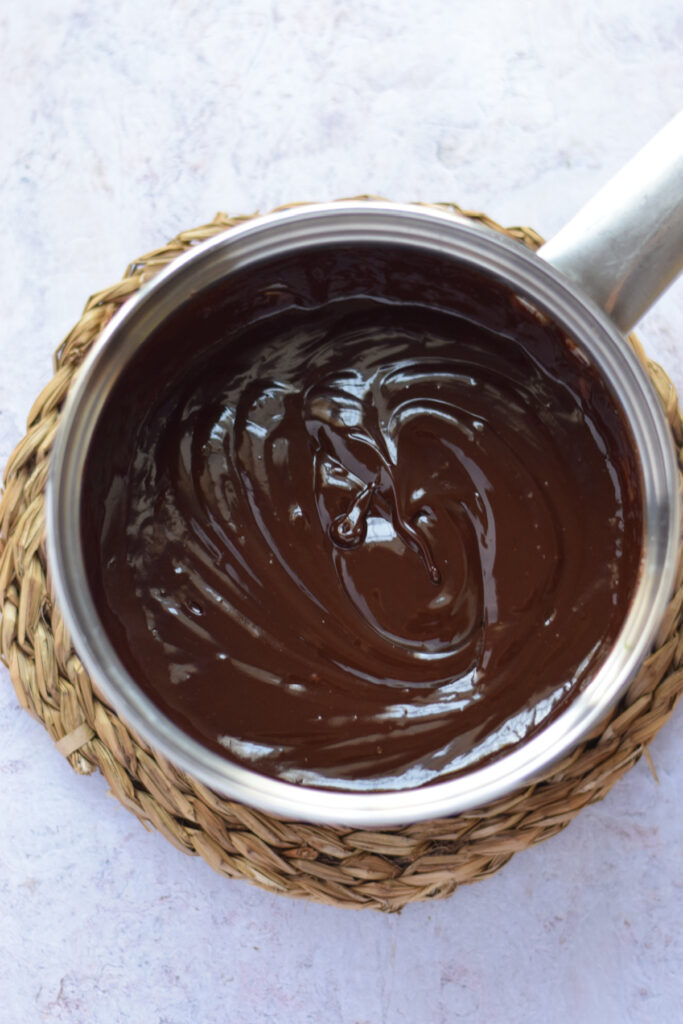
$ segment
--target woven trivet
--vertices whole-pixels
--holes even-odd
[[[51,599],[44,541],[44,495],[50,450],[64,400],[73,377],[86,352],[122,303],[181,252],[245,219],[219,214],[209,225],[183,233],[167,245],[130,264],[121,282],[91,297],[80,320],[56,352],[54,377],[37,399],[28,417],[28,431],[8,461],[0,510],[0,586],[2,654],[22,706],[44,724],[62,754],[77,772],[87,774],[99,767],[117,799],[183,851],[199,855],[224,876],[246,879],[271,891],[345,907],[367,907],[396,912],[409,902],[446,897],[460,884],[475,881],[499,870],[514,854],[563,830],[582,807],[601,799],[646,750],[648,744],[670,716],[683,687],[683,641],[679,633],[683,588],[680,565],[675,593],[662,622],[653,650],[621,703],[591,737],[540,781],[487,807],[448,818],[401,827],[366,830],[285,822],[218,796],[174,767],[143,743],[99,697],[69,641],[62,618]],[[660,367],[648,361],[633,335],[630,342],[655,383],[682,462],[683,423],[673,386]],[[542,242],[529,228],[504,229],[479,213],[466,214],[534,249]]]

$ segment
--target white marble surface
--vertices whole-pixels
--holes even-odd
[[[164,0],[7,0],[0,10],[0,226],[0,462],[20,438],[30,402],[50,374],[50,354],[93,290],[117,280],[129,259],[223,209],[242,213],[288,201],[375,192],[399,199],[455,199],[508,223],[529,223],[549,235],[683,103],[683,17],[679,0],[554,0],[421,0]],[[58,755],[44,731],[19,709],[5,670],[0,683],[0,1020],[14,1022],[197,1024],[340,1021],[346,1024],[438,1024],[460,1020],[493,1024],[672,1024],[683,1019],[683,814],[680,711],[651,746],[660,784],[641,763],[599,805],[587,810],[559,837],[514,859],[501,873],[438,904],[415,906],[396,916],[345,912],[281,898],[217,877],[200,861],[186,858],[109,798],[102,777],[78,778]],[[683,386],[683,285],[678,284],[640,326],[649,349]]]

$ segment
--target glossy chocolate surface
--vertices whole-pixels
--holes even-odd
[[[365,248],[353,252],[318,250],[243,272],[231,282],[192,301],[150,339],[117,387],[102,420],[86,470],[83,540],[95,604],[121,659],[140,686],[184,730],[232,760],[285,780],[346,789],[407,787],[442,779],[525,739],[561,710],[604,660],[623,622],[638,574],[642,541],[641,487],[630,434],[611,396],[577,348],[545,317],[497,283],[460,266],[397,249]]]

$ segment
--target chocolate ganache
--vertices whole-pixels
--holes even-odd
[[[333,250],[320,247],[246,269],[191,300],[152,334],[116,386],[104,412],[86,469],[82,532],[89,580],[98,612],[124,666],[153,701],[187,733],[232,760],[281,779],[325,787],[392,789],[438,781],[524,741],[560,711],[602,664],[624,621],[639,570],[643,528],[640,475],[629,430],[612,396],[584,355],[547,317],[502,284],[453,261],[379,245]]]

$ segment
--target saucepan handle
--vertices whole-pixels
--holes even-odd
[[[683,114],[682,110],[537,253],[559,269],[604,309],[622,331],[627,332],[683,270]]]

